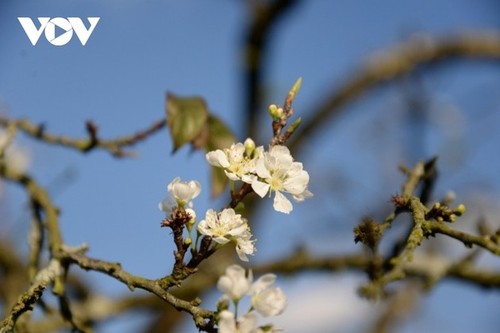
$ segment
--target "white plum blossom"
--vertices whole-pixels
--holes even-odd
[[[218,213],[212,209],[209,209],[206,213],[205,219],[198,224],[197,229],[200,234],[212,237],[215,242],[223,245],[229,242],[234,242],[236,245],[236,250],[239,257],[242,261],[248,261],[247,255],[252,255],[255,251],[254,240],[250,239],[252,236],[247,220],[240,215],[235,213],[234,209],[230,208],[226,208],[222,212]]]
[[[180,177],[176,177],[168,186],[168,190],[179,206],[183,206],[190,203],[195,198],[200,194],[201,190],[201,186],[199,182],[194,180],[187,182],[182,182]]]
[[[288,213],[293,209],[292,204],[285,196],[282,192],[291,194],[296,201],[301,201],[313,195],[307,188],[309,180],[309,174],[303,168],[302,163],[294,161],[287,146],[276,145],[271,147],[269,152],[264,152],[261,158],[256,161],[256,173],[259,178],[255,177],[252,182],[252,188],[259,196],[263,197],[268,193],[275,193],[273,205],[274,209],[279,212]]]
[[[228,208],[219,213],[212,209],[209,209],[206,213],[205,219],[201,221],[198,226],[198,231],[202,234],[212,237],[214,241],[220,244],[226,244],[233,238],[243,235],[247,229],[247,224],[245,219],[241,217],[241,215],[235,213],[234,209]]]
[[[200,194],[201,190],[201,186],[199,182],[194,180],[187,182],[182,182],[180,177],[175,177],[172,181],[167,188],[170,194],[171,195],[159,203],[159,209],[167,213],[171,213],[174,207],[179,206],[177,207],[183,208],[187,205],[188,207],[192,207],[192,200]]]
[[[231,265],[225,269],[225,274],[220,277],[217,284],[217,288],[226,296],[232,300],[236,302],[244,296],[249,292],[251,287],[253,278],[252,271],[250,270],[247,276],[245,269],[238,265]]]
[[[283,312],[287,304],[287,299],[282,290],[278,287],[270,287],[275,281],[277,277],[273,274],[266,274],[258,279],[252,286],[250,292],[252,296],[251,300],[252,306],[255,310],[265,317],[278,315]]]
[[[247,139],[244,144],[240,143],[232,144],[231,147],[223,150],[219,149],[207,153],[206,158],[209,164],[213,166],[223,168],[226,175],[230,180],[234,181],[241,180],[248,183],[252,181],[251,175],[255,173],[255,160],[263,154],[263,147],[259,147],[255,148],[255,144],[252,139]]]
[[[314,195],[308,190],[309,176],[308,172],[303,169],[302,163],[294,161],[289,150],[286,146],[279,145],[271,146],[268,152],[262,146],[256,147],[254,141],[249,138],[243,143],[235,143],[229,148],[222,150],[220,149],[206,153],[206,158],[209,164],[213,166],[223,168],[226,175],[230,180],[235,181],[239,180],[252,185],[252,189],[261,197],[274,192],[274,199],[273,206],[276,211],[289,214],[293,208],[292,203],[283,193],[291,194],[294,200],[299,202]]]

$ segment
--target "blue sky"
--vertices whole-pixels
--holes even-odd
[[[51,132],[74,136],[85,136],[84,122],[91,118],[99,127],[100,134],[107,138],[134,132],[163,116],[165,92],[204,96],[212,112],[218,115],[238,134],[242,124],[242,36],[248,19],[244,1],[90,1],[3,1],[0,5],[0,109],[14,118],[27,117],[36,123],[43,122]],[[259,233],[257,262],[285,254],[298,243],[306,243],[319,253],[343,252],[354,250],[351,230],[361,215],[380,214],[380,205],[398,190],[402,177],[396,170],[396,165],[439,154],[444,175],[436,190],[438,197],[451,189],[470,203],[473,213],[491,215],[491,224],[500,225],[495,208],[500,196],[499,158],[496,154],[499,100],[499,69],[493,65],[463,62],[435,70],[424,76],[425,90],[430,97],[430,124],[426,130],[419,156],[405,146],[405,135],[411,127],[399,110],[404,108],[404,95],[398,87],[376,90],[348,107],[343,117],[309,140],[310,148],[299,157],[311,174],[311,189],[316,195],[312,201],[297,205],[293,215],[285,217],[273,211],[269,202],[263,205],[257,218],[270,222]],[[200,180],[204,190],[195,204],[199,213],[223,203],[209,199],[208,172],[203,155],[183,149],[171,156],[172,144],[165,130],[136,147],[139,154],[135,159],[118,160],[101,151],[84,156],[66,149],[41,145],[21,136],[20,142],[32,151],[31,173],[44,185],[53,185],[53,199],[62,209],[61,226],[66,243],[74,245],[88,242],[91,256],[120,262],[131,272],[153,278],[169,272],[171,247],[168,231],[158,228],[162,217],[155,205],[166,195],[166,185],[175,177]],[[296,113],[307,118],[307,112],[372,54],[394,45],[417,33],[442,37],[461,32],[498,29],[500,24],[500,7],[496,1],[447,0],[439,1],[304,1],[284,18],[272,35],[265,73],[266,102],[281,103],[287,90],[300,75],[305,80],[295,105]],[[438,288],[426,299],[417,312],[419,320],[407,323],[400,332],[424,331],[470,332],[479,322],[483,333],[498,325],[494,313],[480,309],[498,306],[500,298],[461,285],[448,284]],[[80,17],[97,16],[101,19],[85,47],[75,37],[66,46],[54,47],[42,37],[36,46],[32,46],[17,20],[19,16]],[[358,305],[368,312],[371,308],[356,299],[354,277],[343,275],[332,282],[331,276],[314,276],[315,284],[343,295],[337,302]],[[13,199],[7,214],[15,218],[2,228],[24,243],[29,216],[23,209],[23,196],[15,187],[9,192]],[[308,296],[307,276],[282,282],[292,294],[290,304]],[[127,292],[126,288],[106,277],[88,274],[98,287],[114,296]],[[327,314],[318,320],[317,332],[326,332],[337,324],[340,332],[347,331],[339,316]],[[315,221],[336,220],[334,225],[317,222],[312,224],[320,235],[310,233],[311,210]],[[271,136],[266,126],[259,143],[263,144]],[[291,317],[283,317],[281,325],[289,332],[298,332],[286,326]],[[101,332],[112,332],[117,324],[109,323]],[[56,181],[69,173],[69,181],[61,185]]]

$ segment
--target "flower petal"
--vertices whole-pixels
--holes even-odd
[[[219,244],[223,245],[228,243],[229,241],[228,239],[222,236],[215,236],[217,237],[213,237],[212,240]]]
[[[206,158],[209,164],[213,166],[225,168],[229,167],[230,164],[225,153],[221,150],[219,149],[217,150],[208,152],[206,155]]]
[[[227,170],[224,170],[224,172],[229,179],[233,181],[237,181],[241,179],[236,175],[236,174],[232,172],[228,172]]]
[[[293,207],[291,202],[280,192],[276,191],[275,197],[274,199],[273,206],[276,211],[288,214],[292,211]]]
[[[243,333],[250,333],[255,332],[255,327],[257,323],[257,318],[254,312],[249,312],[240,318],[239,323],[238,331],[234,331],[236,332]]]
[[[313,197],[313,193],[306,189],[307,190],[303,190],[305,191],[297,195],[294,195],[293,198],[298,202],[300,202],[306,199]]]
[[[218,332],[221,333],[232,333],[237,332],[237,330],[235,318],[233,313],[227,310],[223,310],[219,315],[218,328]]]
[[[200,194],[201,190],[201,185],[198,181],[194,180],[191,181],[187,183],[191,191],[191,200],[195,198]]]
[[[238,238],[237,241],[236,247],[236,251],[239,257],[242,261],[248,262],[248,258],[247,255],[253,255],[255,252],[255,240],[250,240],[251,234],[246,238]]]
[[[165,198],[165,199],[161,201],[158,205],[158,208],[168,214],[170,214],[175,206],[175,204],[169,199],[171,198]]]
[[[285,181],[283,184],[284,189],[289,193],[296,195],[300,194],[300,193],[304,192],[307,187],[309,180],[309,175],[306,171],[302,170],[301,171],[289,176]]]
[[[255,163],[255,171],[259,177],[264,178],[270,178],[271,176],[270,172],[266,166],[266,158],[270,157],[268,153],[264,153],[264,155],[262,158],[258,158]]]
[[[260,181],[256,179],[251,184],[253,190],[261,197],[264,197],[267,193],[269,191],[270,185],[266,183]]]
[[[277,276],[275,274],[269,273],[262,276],[256,281],[253,284],[251,288],[251,293],[258,293],[272,285],[276,280]]]

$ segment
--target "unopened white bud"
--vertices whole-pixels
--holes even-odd
[[[251,157],[253,157],[252,156],[254,152],[256,147],[255,143],[251,138],[247,138],[244,142],[244,144],[246,156]]]

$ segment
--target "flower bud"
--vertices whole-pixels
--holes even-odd
[[[290,95],[292,99],[293,99],[300,89],[302,81],[302,79],[303,78],[299,77],[294,84],[292,88],[289,93],[289,97]]]
[[[254,153],[256,147],[255,143],[251,138],[247,138],[244,143],[245,151],[247,157],[252,157],[253,153]]]
[[[275,105],[276,104],[271,104],[268,109],[269,114],[271,115],[274,120],[280,119],[283,115],[283,110],[282,108]]]
[[[459,216],[460,216],[464,214],[466,210],[465,205],[461,204],[460,204],[455,208],[454,213]]]
[[[186,224],[186,226],[189,232],[191,232],[192,228],[196,221],[196,214],[194,210],[189,208],[188,208],[184,210],[186,211],[185,212],[189,214],[190,219],[189,220]]]
[[[287,130],[288,133],[292,133],[300,126],[302,119],[301,121],[301,117],[300,117],[294,121],[289,127]]]

